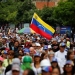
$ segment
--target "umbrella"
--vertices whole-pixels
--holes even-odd
[[[34,31],[30,28],[28,27],[27,29],[26,27],[23,33],[35,33],[35,31]]]
[[[31,29],[32,28],[26,27],[28,28],[23,28],[16,33],[27,33],[27,34],[31,33],[35,33],[36,32]]]
[[[26,29],[22,32],[25,33],[31,33],[31,32],[30,28],[24,28]]]
[[[24,33],[22,32],[26,29],[24,28],[23,28],[16,33]]]

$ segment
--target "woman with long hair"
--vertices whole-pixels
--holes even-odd
[[[48,57],[48,56],[44,51],[41,55],[41,60],[49,58]]]
[[[69,50],[67,54],[67,60],[71,60],[74,66],[74,70],[75,68],[75,58],[74,51],[73,50]],[[75,73],[75,72],[74,71],[74,73]]]
[[[74,51],[73,50],[69,50],[67,53],[67,57],[66,55],[67,60],[71,60],[75,66],[74,62],[75,63],[74,55]]]
[[[74,75],[74,65],[71,60],[68,60],[64,66],[64,71],[63,75]]]
[[[32,68],[35,73],[35,75],[40,75],[41,73],[41,66],[40,68],[41,57],[39,53],[36,53],[34,56],[34,62],[32,66]]]
[[[60,68],[56,67],[52,68],[52,75],[61,75]]]
[[[59,69],[58,60],[54,57],[52,60],[51,64],[52,68],[58,67]]]

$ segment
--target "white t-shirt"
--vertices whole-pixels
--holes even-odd
[[[36,69],[33,63],[32,67],[33,71],[34,71],[35,75],[41,75],[42,71],[41,73],[41,67],[37,68]]]
[[[55,53],[55,57],[60,60],[59,66],[63,68],[66,62],[66,58],[67,52],[65,50],[64,52],[60,52],[60,50]]]

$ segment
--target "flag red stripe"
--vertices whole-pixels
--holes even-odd
[[[31,24],[30,27],[32,29],[37,33],[50,40],[52,37],[52,36],[48,34],[39,28],[34,24]]]

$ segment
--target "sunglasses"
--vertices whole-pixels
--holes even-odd
[[[69,68],[73,66],[69,64],[67,64],[67,65],[65,66]]]

